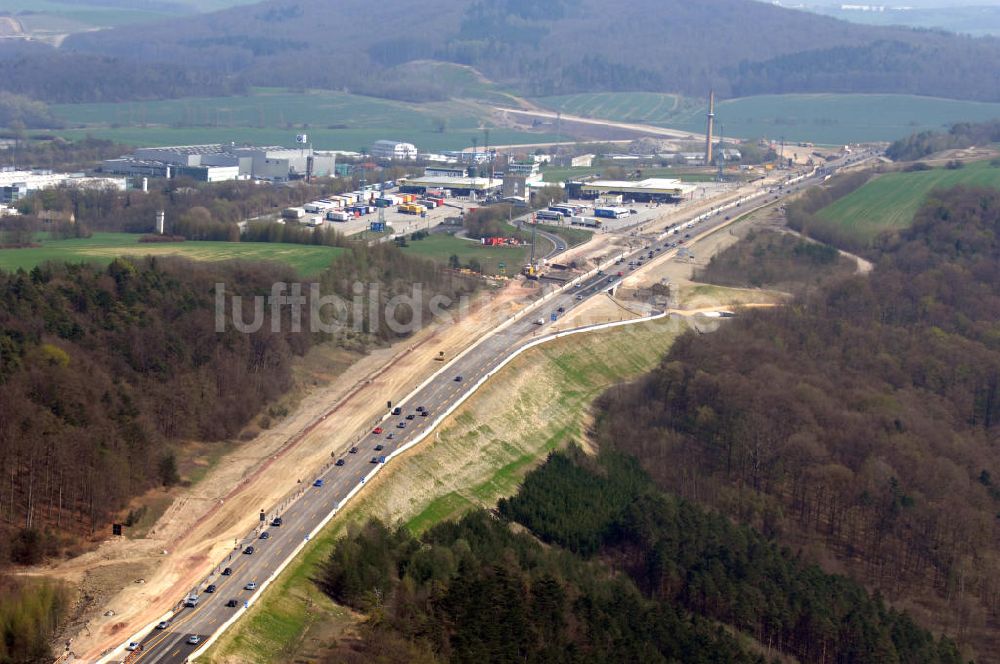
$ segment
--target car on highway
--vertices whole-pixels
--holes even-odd
[[[339,458],[335,464],[337,466],[343,466],[345,465],[345,461],[342,457],[340,460]]]
[[[275,517],[272,522],[271,525],[275,527],[279,527],[283,525],[283,521],[282,517]]]
[[[464,379],[463,378],[461,375],[459,375],[454,378],[455,383],[456,382],[460,382]]]
[[[390,432],[386,437],[387,440],[391,440],[394,439],[394,433]]]
[[[397,428],[402,429],[403,429],[406,427],[406,423],[405,421],[401,421],[397,424]]]
[[[222,570],[221,575],[224,576],[228,576],[232,575],[233,571],[231,567],[227,567]]]
[[[257,589],[257,584],[253,581],[249,581],[244,587],[244,589],[249,591],[253,591]]]
[[[251,555],[253,554],[255,549],[252,545],[246,547],[242,552],[246,555]]]
[[[375,456],[374,455],[371,459],[370,463],[375,464],[379,463],[379,458]]]
[[[405,419],[408,420],[413,420],[415,417],[415,415],[411,413],[412,414],[407,414]]]
[[[383,432],[383,428],[379,426],[380,427],[375,427],[372,432],[373,434],[378,435],[382,434]]]
[[[237,607],[239,603],[238,600],[230,598],[226,603],[226,607],[233,608],[233,607]]]
[[[382,451],[384,448],[384,446],[380,444],[377,444],[374,448],[375,451]]]
[[[188,644],[195,645],[199,644],[201,640],[200,636],[196,634],[193,634],[188,637],[187,642]]]
[[[156,625],[156,629],[161,630],[167,629],[170,625],[171,624],[169,620],[163,620],[165,621],[161,621]]]
[[[349,453],[354,454],[355,454],[358,452],[358,448],[356,446],[350,448]]]
[[[417,412],[423,412],[427,410],[425,406],[418,406],[416,409]]]
[[[259,539],[261,540],[265,540],[269,539],[270,535],[268,531],[265,531],[260,534]]]
[[[425,409],[426,410],[421,411],[421,416],[425,417],[429,416],[429,411]]]
[[[612,276],[613,277],[608,277],[606,281],[607,283],[611,283],[614,281],[614,277]]]
[[[557,312],[561,313],[565,312],[565,307],[561,306],[557,308]]]
[[[141,644],[134,642],[129,642],[126,646],[126,651],[134,651],[141,650]]]
[[[207,593],[214,593],[218,587],[214,584],[209,584],[205,589],[206,594]]]
[[[199,595],[193,594],[185,598],[184,602],[184,606],[189,608],[193,608],[197,606],[200,600]]]
[[[576,300],[583,300],[584,298],[585,297],[581,294],[579,294],[576,296]]]
[[[315,487],[322,487],[324,484],[324,480],[321,478],[317,478],[313,483],[314,488]]]
[[[392,409],[391,414],[394,415],[400,415],[402,411],[400,407],[396,407]]]

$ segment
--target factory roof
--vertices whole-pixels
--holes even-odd
[[[696,189],[693,185],[683,183],[678,179],[656,178],[650,178],[639,181],[599,180],[584,183],[581,189],[592,191],[655,194],[682,195]]]
[[[420,176],[422,177],[406,178],[400,181],[408,185],[443,188],[472,189],[479,190],[495,188],[499,188],[504,184],[502,180],[498,179],[449,176]]]
[[[218,154],[228,151],[229,147],[221,144],[204,144],[200,145],[174,146],[140,148],[144,152],[167,152],[185,154]]]

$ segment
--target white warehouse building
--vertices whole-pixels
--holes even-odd
[[[370,152],[372,157],[381,159],[396,160],[413,160],[417,158],[418,154],[417,148],[413,144],[391,140],[378,140],[373,144]]]

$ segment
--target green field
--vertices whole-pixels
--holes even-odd
[[[867,242],[883,231],[906,227],[911,223],[916,212],[932,189],[958,185],[1000,187],[1000,169],[984,161],[970,164],[961,169],[951,170],[940,168],[927,171],[890,173],[877,177],[857,190],[818,212],[817,217],[825,223],[848,231],[860,240]]]
[[[480,128],[484,111],[472,103],[444,102],[413,104],[330,91],[292,92],[270,89],[258,89],[250,96],[175,99],[152,102],[137,102],[52,105],[51,111],[71,128],[58,133],[71,139],[87,135],[139,146],[190,144],[237,141],[263,145],[293,145],[297,134],[306,133],[316,149],[366,150],[376,140],[388,138],[412,142],[421,150],[459,149],[470,146],[475,138],[481,146],[486,140]],[[490,144],[534,143],[554,140],[552,135],[490,127]]]
[[[0,269],[11,271],[19,268],[29,270],[37,265],[50,261],[59,262],[107,264],[117,256],[174,255],[201,261],[243,260],[280,262],[291,266],[302,276],[315,275],[322,271],[342,249],[332,247],[272,243],[248,243],[193,241],[174,243],[138,243],[139,235],[123,233],[95,233],[89,238],[58,240],[40,240],[42,246],[22,249],[0,249]]]
[[[459,238],[449,234],[435,233],[421,240],[410,240],[403,251],[412,255],[430,259],[442,265],[447,265],[450,256],[457,255],[462,265],[466,265],[473,257],[481,264],[484,274],[495,275],[500,273],[500,264],[504,262],[507,275],[517,274],[527,259],[529,248],[525,246],[508,246],[492,247],[484,246],[475,241]],[[550,244],[547,240],[544,244],[548,247]],[[541,253],[546,253],[548,249]]]
[[[1000,118],[1000,104],[953,100],[905,95],[819,94],[793,94],[789,95],[769,95],[721,100],[716,103],[716,127],[726,135],[744,138],[764,137],[832,145],[872,141],[891,141],[921,130],[936,129],[957,122],[968,121],[972,122]],[[704,132],[706,107],[705,100],[677,99],[676,95],[649,93],[593,93],[539,98],[534,101],[551,109],[582,116],[653,124],[695,132]]]

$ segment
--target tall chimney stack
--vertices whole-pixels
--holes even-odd
[[[714,110],[714,91],[710,91],[708,112],[707,117],[706,147],[705,154],[705,165],[710,166],[712,162],[713,136],[714,122],[715,115]]]

